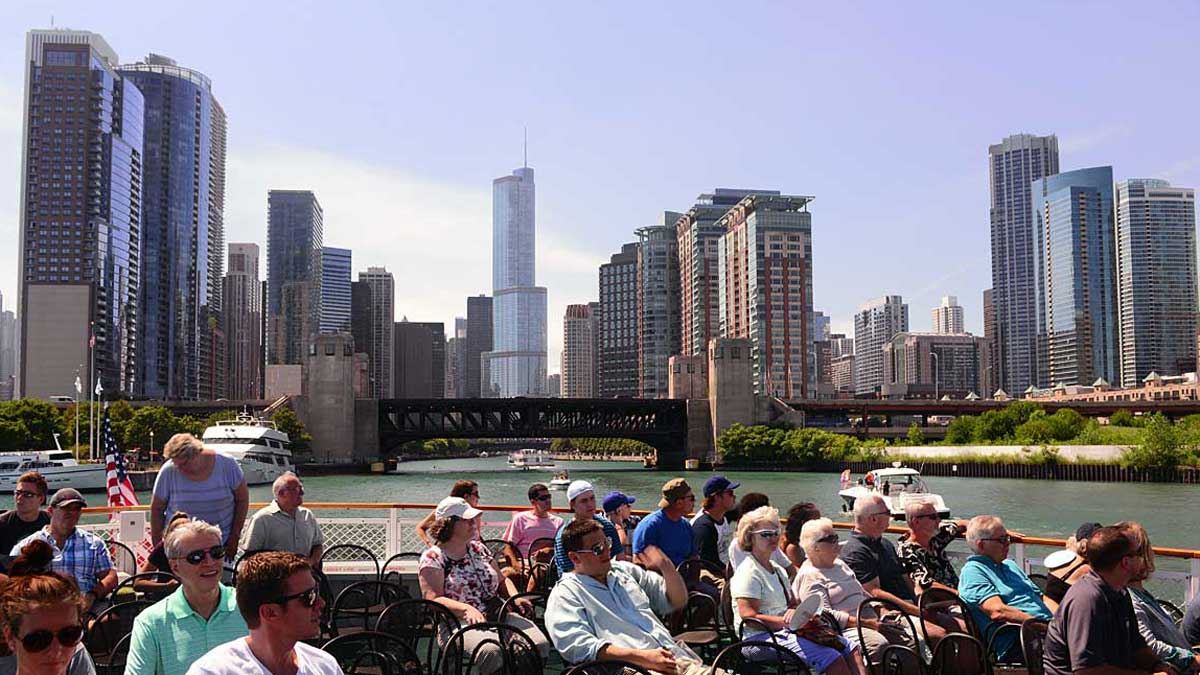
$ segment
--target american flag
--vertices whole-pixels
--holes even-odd
[[[137,497],[127,472],[123,457],[112,431],[108,407],[106,402],[100,442],[105,454],[107,480],[108,506],[113,507],[135,506],[139,504]],[[134,570],[124,570],[132,574],[147,560],[153,548],[148,531],[139,544],[132,547],[135,553],[136,565]],[[110,513],[110,522],[119,518],[118,512]]]

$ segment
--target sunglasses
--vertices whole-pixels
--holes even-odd
[[[31,653],[41,652],[48,648],[56,637],[62,647],[73,647],[81,640],[84,630],[83,625],[72,625],[53,631],[46,629],[33,631],[24,636],[19,638],[25,651]]]
[[[314,585],[310,589],[297,593],[281,597],[270,602],[274,604],[286,605],[290,601],[294,599],[299,599],[302,605],[306,608],[312,608],[317,602],[320,596],[318,586]]]
[[[602,542],[596,544],[587,549],[577,550],[574,552],[579,553],[590,553],[597,556],[603,555],[609,552],[611,548],[611,544],[607,539]]]
[[[925,519],[934,520],[938,520],[941,518],[935,512],[930,514],[922,514],[914,516],[912,520],[920,520]]]
[[[552,500],[552,495],[548,494],[543,494],[537,496],[533,498],[534,501],[545,502]]]
[[[780,534],[779,530],[759,530],[752,533],[764,539],[769,539],[778,538]]]
[[[1005,545],[1010,544],[1012,540],[1008,534],[998,538],[981,538],[980,541],[988,541],[997,542]]]
[[[198,565],[202,563],[206,557],[210,557],[214,560],[219,561],[223,560],[225,556],[225,546],[217,545],[206,549],[200,549],[192,551],[176,559],[182,559],[192,565]]]
[[[816,540],[817,543],[832,544],[838,544],[839,538],[837,533],[832,533]]]
[[[30,491],[16,489],[13,492],[14,497],[19,498],[32,498],[38,497],[42,496],[38,493]]]

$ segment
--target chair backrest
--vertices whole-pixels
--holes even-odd
[[[1029,675],[1043,675],[1044,671],[1043,664],[1043,644],[1048,628],[1047,622],[1031,618],[1023,622],[1021,626],[1021,649]]]
[[[528,549],[527,564],[532,567],[533,563],[552,563],[553,557],[555,539],[551,537],[542,537],[534,540]]]
[[[888,644],[878,652],[876,659],[877,663],[873,664],[867,661],[869,671],[875,675],[924,675],[925,669],[922,659],[912,648],[898,644]]]
[[[981,642],[985,639],[975,622],[971,610],[957,593],[943,588],[931,587],[923,592],[917,602],[923,616],[929,611],[947,611],[957,606],[959,611],[955,618],[961,619],[966,625],[967,633]],[[924,620],[920,627],[926,643],[931,645]]]
[[[423,599],[407,599],[388,605],[380,614],[375,625],[375,631],[386,633],[395,636],[409,644],[423,661],[427,671],[432,672],[437,664],[441,643],[445,641],[461,627],[458,619],[449,609],[439,603]]]
[[[382,611],[391,604],[410,598],[409,593],[402,587],[387,582],[375,580],[355,582],[347,586],[336,596],[330,616],[330,629],[335,636],[348,629],[360,630],[370,630],[375,624]]]
[[[578,664],[564,671],[563,675],[628,675],[632,673],[639,675],[652,675],[651,672],[640,666],[626,661],[615,660],[607,661],[590,661]]]
[[[130,547],[116,540],[108,540],[106,542],[111,561],[112,567],[118,571],[131,575],[136,574],[138,570],[137,556]]]
[[[987,675],[989,671],[985,648],[977,638],[963,633],[949,633],[938,642],[933,652],[930,668],[931,672],[941,675]]]
[[[697,591],[693,591],[688,593],[688,599],[684,606],[669,617],[669,624],[672,628],[672,633],[697,630],[709,630],[720,631],[717,603],[711,596]]]
[[[181,580],[175,575],[168,571],[155,571],[136,574],[127,578],[116,586],[110,596],[114,604],[130,600],[139,599],[136,594],[140,593],[143,599],[154,601],[160,600],[173,592],[179,587]],[[142,582],[152,582],[164,586],[152,590],[138,589]]]
[[[452,635],[444,647],[436,671],[441,675],[467,675],[479,672],[477,662],[481,650],[490,647],[500,650],[501,668],[487,675],[528,675],[541,673],[544,667],[543,660],[534,643],[524,632],[507,624],[490,622],[464,626]],[[473,645],[471,649],[465,648],[469,638]]]
[[[545,631],[544,617],[548,601],[548,594],[536,591],[516,594],[510,597],[504,601],[497,613],[495,620],[503,623],[510,613],[523,617],[533,622]],[[529,610],[521,610],[522,601],[529,601]]]
[[[419,561],[422,554],[421,552],[409,551],[395,554],[387,559],[381,568],[381,580],[399,584],[402,579],[402,573],[396,568],[398,563],[406,560]]]
[[[1046,574],[1036,573],[1030,573],[1028,576],[1038,589],[1044,593],[1046,589],[1048,578]]]
[[[373,567],[373,575],[376,580],[381,577],[378,557],[370,549],[356,544],[338,544],[324,551],[321,558],[321,564],[323,568],[328,562],[340,562],[371,563],[367,566],[368,574]]]
[[[267,551],[268,549],[255,549],[244,551],[241,555],[234,563],[231,581],[231,585],[236,586],[238,574],[244,561],[254,556]]]
[[[84,637],[84,645],[94,658],[114,653],[121,639],[132,632],[134,620],[144,609],[156,603],[146,600],[133,600],[109,606],[101,612],[88,628]]]
[[[491,552],[493,560],[501,570],[505,567],[513,567],[519,570],[523,568],[525,562],[519,551],[515,545],[508,541],[503,539],[484,539],[480,541]]]
[[[713,663],[713,673],[722,670],[730,675],[811,675],[811,670],[805,662],[792,651],[773,642],[748,640],[735,643],[721,650]]]
[[[346,675],[353,675],[357,673],[369,673],[373,675],[418,675],[430,672],[410,645],[393,634],[374,631],[364,631],[334,638],[323,645],[322,650],[333,656]]]
[[[323,602],[323,606],[320,619],[321,625],[321,635],[330,638],[334,636],[332,625],[332,612],[336,597],[333,592],[332,587],[326,575],[321,570],[313,569],[313,575],[317,583],[318,589]]]
[[[93,660],[97,675],[123,675],[125,671],[128,653],[133,634],[129,633],[122,637],[113,647],[108,654]]]
[[[857,611],[857,628],[859,644],[867,644],[863,632],[863,623],[865,619],[887,616],[887,620],[892,621],[895,628],[907,632],[913,645],[920,643],[920,634],[913,620],[898,604],[886,599],[867,597],[860,604]],[[865,649],[863,653],[864,662],[872,675],[919,675],[922,661],[916,652],[901,645],[891,645],[907,651],[897,651],[891,655],[890,661],[884,659],[887,649],[882,650],[874,660]],[[912,670],[908,652],[916,657],[917,671]]]
[[[552,561],[550,562],[534,562],[529,569],[530,587],[531,591],[547,593],[552,589],[559,576],[557,568]]]

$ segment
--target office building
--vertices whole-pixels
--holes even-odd
[[[940,305],[932,310],[933,333],[952,334],[959,334],[964,332],[964,318],[963,309],[958,303],[956,296],[943,296]]]
[[[526,166],[493,181],[493,349],[486,354],[488,377],[487,394],[500,397],[544,396],[547,379],[546,314],[546,288],[536,286],[535,241],[535,194],[534,171]]]
[[[483,384],[490,381],[482,371],[483,354],[493,350],[493,302],[491,297],[484,295],[467,297],[467,334],[465,347],[463,351],[465,397],[470,398],[490,395],[490,383],[487,393],[483,388]]]
[[[366,338],[361,346],[356,339],[356,350],[368,354],[369,362],[370,398],[393,398],[395,393],[393,381],[394,372],[393,361],[395,349],[394,344],[394,276],[383,267],[369,267],[366,272],[359,272],[359,282],[365,284],[367,290],[360,289],[359,303],[369,303],[368,317],[360,317],[358,323],[359,331],[366,331]],[[368,300],[362,296],[370,296]]]
[[[465,394],[465,365],[464,354],[466,345],[467,321],[466,317],[456,317],[454,324],[454,335],[447,340],[446,353],[446,398],[463,398]]]
[[[636,243],[623,244],[620,252],[611,256],[609,262],[601,265],[599,269],[600,339],[597,354],[597,370],[596,395],[601,398],[638,397],[637,345],[637,278],[638,256]]]
[[[883,362],[883,346],[899,333],[909,332],[908,307],[897,294],[871,300],[860,306],[854,318],[855,331],[854,390],[855,396],[872,398],[877,396],[884,381]]]
[[[329,247],[323,247],[321,257],[321,299],[320,332],[325,333],[351,332],[351,313],[352,295],[351,287],[352,253],[349,249]]]
[[[829,341],[831,333],[831,317],[827,316],[822,311],[813,311],[813,341]]]
[[[595,333],[595,320],[588,305],[584,304],[567,305],[563,320],[563,348],[561,358],[561,397],[566,398],[592,398],[596,396],[594,377],[596,369],[596,355],[594,341]]]
[[[13,396],[15,389],[17,324],[15,315],[12,311],[4,309],[4,296],[0,292],[0,400],[10,400]]]
[[[562,393],[562,378],[560,373],[553,373],[547,376],[547,392],[546,396],[549,398],[560,398]]]
[[[779,191],[716,188],[713,192],[699,195],[695,205],[679,218],[675,223],[680,273],[681,332],[681,354],[707,356],[709,339],[720,337],[718,251],[725,230],[718,223],[728,210],[750,194],[779,195]]]
[[[835,398],[855,398],[855,355],[851,353],[831,359],[831,383],[833,387]]]
[[[844,356],[854,354],[854,338],[839,333],[829,335],[831,359],[835,359]]]
[[[996,356],[998,352],[998,347],[995,323],[995,315],[993,299],[993,292],[990,288],[983,291],[984,338],[986,347],[984,373],[982,387],[986,393],[980,392],[984,398],[990,398],[1000,389],[998,379],[998,371],[996,367]]]
[[[268,285],[267,307],[271,346],[267,361],[272,364],[303,364],[309,338],[318,331],[321,313],[320,305],[322,268],[320,259],[323,246],[323,211],[312,191],[294,190],[271,190],[268,195],[268,235],[267,239]]]
[[[371,383],[372,379],[370,349],[371,351],[372,321],[372,296],[370,283],[364,281],[352,281],[351,286],[351,325],[350,332],[354,340],[354,350],[356,354],[360,354],[365,357],[366,365],[365,383],[363,387],[364,397],[370,397],[372,393]]]
[[[683,214],[667,211],[663,215],[663,225],[639,228],[636,232],[638,239],[638,269],[637,288],[639,393],[642,398],[667,398],[669,383],[669,358],[681,351],[680,279],[678,256],[678,244],[674,225]]]
[[[887,399],[940,399],[947,396],[953,399],[963,399],[972,394],[980,396],[982,377],[981,365],[985,339],[964,333],[955,334],[937,333],[902,332],[897,334],[882,346],[883,378],[879,397]]]
[[[403,320],[394,324],[394,374],[395,398],[443,398],[445,393],[445,347],[444,324],[437,322],[411,322]]]
[[[138,382],[140,264],[143,203],[144,97],[136,85],[117,70],[118,56],[99,34],[84,31],[55,29],[29,31],[26,37],[24,115],[21,170],[17,316],[20,322],[17,396],[31,398],[70,394],[78,370],[88,391],[93,390],[98,377],[107,396],[136,393]]]
[[[1172,187],[1167,181],[1150,179],[1130,179],[1116,184],[1116,255],[1120,353],[1120,386],[1137,387],[1152,373],[1169,377],[1196,370],[1197,292],[1196,222],[1195,189]]]
[[[1119,379],[1115,262],[1115,243],[1112,169],[1106,166],[1069,171],[1034,181],[1031,187],[1031,216],[1038,238],[1036,269],[1039,289],[1037,329],[1040,367],[1051,384],[1090,385],[1099,378],[1111,383]]]
[[[1056,136],[1038,136],[1019,134],[1004,139],[1001,143],[989,146],[989,173],[992,286],[997,348],[993,365],[999,385],[1009,393],[1025,391],[1029,386],[1044,386],[1047,374],[1038,372],[1037,312],[1039,291],[1036,276],[1037,258],[1040,252],[1032,216],[1030,187],[1032,182],[1059,172],[1059,150]]]
[[[246,400],[263,398],[263,383],[262,287],[259,274],[259,245],[252,243],[229,243],[228,248],[228,270],[222,283],[223,299],[222,305],[226,346],[226,374],[227,396],[233,400]]]
[[[718,252],[720,328],[725,338],[750,341],[754,388],[757,394],[788,399],[807,398],[816,381],[816,368],[812,360],[812,224],[808,206],[814,197],[806,196],[750,194],[729,210],[717,223],[726,230]]]

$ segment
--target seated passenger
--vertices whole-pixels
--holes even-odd
[[[504,533],[502,538],[515,546],[522,557],[528,557],[530,548],[535,540],[543,538],[553,538],[563,523],[562,518],[552,513],[552,496],[548,487],[542,483],[535,483],[529,487],[527,494],[532,510],[514,513]]]
[[[865,674],[864,667],[855,644],[840,635],[833,635],[836,647],[819,644],[801,636],[788,625],[799,602],[798,597],[791,594],[787,578],[782,568],[772,561],[772,553],[777,551],[781,526],[776,509],[767,506],[743,515],[738,523],[736,539],[740,548],[750,554],[738,567],[730,581],[735,629],[747,640],[774,641],[798,655],[815,671],[845,675],[849,673]],[[743,623],[753,622],[743,629]]]
[[[787,512],[787,518],[780,542],[780,547],[789,562],[798,570],[805,560],[806,553],[800,541],[803,525],[809,521],[821,518],[821,511],[811,502],[802,502],[793,505]]]
[[[311,510],[303,506],[304,496],[304,487],[299,477],[289,470],[277,478],[272,484],[273,501],[255,513],[250,522],[246,551],[273,550],[290,552],[307,557],[314,568],[319,569],[324,548],[324,539],[319,522]]]
[[[1071,585],[1090,570],[1086,561],[1086,550],[1087,540],[1093,532],[1102,526],[1098,523],[1086,523],[1077,528],[1075,536],[1068,540],[1066,548],[1074,553],[1074,559],[1065,565],[1048,571],[1044,595],[1051,600],[1047,604],[1053,611],[1061,603]]]
[[[4,645],[13,653],[0,656],[0,672],[45,675],[95,675],[96,671],[90,655],[82,643],[84,629],[83,600],[74,579],[66,574],[49,571],[54,552],[49,544],[40,539],[32,539],[24,546],[9,567],[9,576],[0,583],[0,629],[3,633]]]
[[[732,539],[733,526],[726,514],[736,506],[735,490],[741,484],[727,480],[726,476],[718,475],[708,479],[703,486],[704,497],[701,510],[691,519],[695,547],[700,558],[722,569],[728,564],[728,547]]]
[[[1142,568],[1129,582],[1128,589],[1141,636],[1155,655],[1181,673],[1196,672],[1200,667],[1200,656],[1192,648],[1180,626],[1176,625],[1174,619],[1144,587],[1144,581],[1150,578],[1155,571],[1154,554],[1148,534],[1140,524],[1134,522],[1118,523],[1116,527],[1126,527],[1132,537],[1136,550],[1140,551],[1143,562]]]
[[[650,514],[640,522],[634,532],[632,550],[635,561],[642,562],[638,557],[640,552],[651,546],[656,547],[670,558],[673,564],[677,566],[684,561],[697,555],[696,543],[691,523],[684,517],[694,509],[696,502],[694,493],[685,479],[675,478],[664,484],[658,510]]]
[[[464,499],[473,508],[479,506],[480,496],[478,482],[471,480],[459,480],[454,483],[448,496]],[[433,542],[428,534],[436,517],[436,509],[426,516],[416,527],[416,531],[421,540],[428,546],[432,546]],[[481,531],[482,519],[476,521],[476,538],[482,539]]]
[[[909,501],[905,506],[906,520],[911,532],[901,539],[898,546],[898,554],[904,570],[911,578],[919,592],[935,587],[953,591],[957,590],[959,577],[944,551],[951,542],[966,532],[966,521],[941,521],[935,504],[927,498]]]
[[[602,500],[602,507],[605,516],[615,527],[621,543],[626,551],[632,550],[632,535],[641,519],[637,516],[633,515],[631,506],[636,502],[636,497],[625,494],[619,491],[612,491]]]
[[[733,529],[736,533],[736,525],[742,514],[748,513],[764,506],[769,506],[769,499],[765,494],[752,492],[745,494],[731,517]],[[741,548],[735,536],[730,543],[728,549],[729,571],[730,575],[749,557],[750,553]],[[798,568],[781,549],[779,553],[772,553],[772,560],[786,571],[789,580],[794,579]]]
[[[977,624],[985,637],[990,639],[992,632],[1005,623],[1019,623],[1032,617],[1048,622],[1053,614],[1043,600],[1042,592],[1016,563],[1008,557],[1011,540],[1001,518],[982,514],[969,521],[966,535],[969,548],[974,552],[963,566],[960,576],[959,591],[961,599],[968,605]],[[995,641],[995,655],[1003,660],[1013,657],[1012,650],[1019,650],[1017,631],[1008,631]]]
[[[568,486],[567,495],[575,520],[596,520],[609,538],[613,557],[622,560],[629,560],[628,551],[621,542],[617,529],[608,519],[596,512],[596,498],[593,486],[588,481],[576,480]],[[565,530],[565,526],[558,530],[555,536],[555,563],[561,574],[571,571],[573,564],[563,544],[562,538]]]
[[[83,609],[97,613],[107,606],[105,599],[117,584],[117,572],[112,566],[108,548],[101,538],[77,527],[85,501],[79,492],[71,488],[62,488],[55,493],[50,502],[50,522],[42,529],[30,535],[13,547],[10,555],[19,556],[24,545],[34,540],[41,540],[51,545],[53,556],[49,570],[72,576],[83,595]]]

